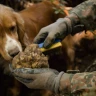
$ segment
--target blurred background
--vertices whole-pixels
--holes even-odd
[[[11,7],[17,11],[19,11],[30,6],[34,3],[37,3],[42,1],[44,0],[0,0],[0,3]],[[61,3],[65,5],[70,7],[74,7],[84,1],[86,0],[59,0]],[[47,1],[51,1],[53,0],[49,0]]]

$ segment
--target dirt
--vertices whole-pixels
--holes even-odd
[[[36,44],[32,44],[28,46],[28,48],[27,46],[23,52],[21,52],[13,58],[12,63],[13,68],[48,68],[49,66],[48,61],[48,57],[43,54],[40,49],[38,45]]]

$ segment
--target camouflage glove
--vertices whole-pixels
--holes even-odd
[[[45,48],[50,46],[55,40],[56,39],[62,39],[60,40],[64,39],[65,36],[71,33],[72,33],[73,27],[74,26],[79,22],[78,17],[74,14],[72,14],[68,16],[67,17],[58,19],[56,22],[46,27],[42,28],[37,36],[35,37],[34,42],[34,43],[38,43],[38,44],[44,41],[44,45],[43,45]]]
[[[12,70],[14,69],[10,68],[11,70],[11,71],[17,80],[24,84],[25,85],[29,88],[34,89],[47,89],[52,91],[56,93],[59,93],[59,85],[60,79],[62,76],[64,72],[58,73],[58,72],[51,69],[45,68],[37,69],[25,68]]]

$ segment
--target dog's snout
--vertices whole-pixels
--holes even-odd
[[[5,51],[7,54],[7,56],[11,58],[15,56],[20,52],[22,51],[22,47],[20,43],[17,39],[13,38],[7,34],[6,35],[6,40],[5,47]]]
[[[16,48],[9,50],[9,52],[8,52],[11,57],[15,57],[20,51],[18,47],[14,47]]]

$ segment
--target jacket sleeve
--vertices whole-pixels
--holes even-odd
[[[69,74],[65,73],[62,77],[63,77],[61,81],[62,83],[61,82],[62,89],[61,93],[65,95],[63,96],[67,96],[64,94],[68,94],[66,95],[71,94],[71,96],[96,96],[96,71],[93,72],[87,72],[83,73]]]
[[[70,13],[74,13],[79,17],[80,21],[80,23],[85,25],[86,30],[95,30],[96,28],[96,0],[88,0],[84,2],[77,6],[73,8],[74,9],[70,11]]]

